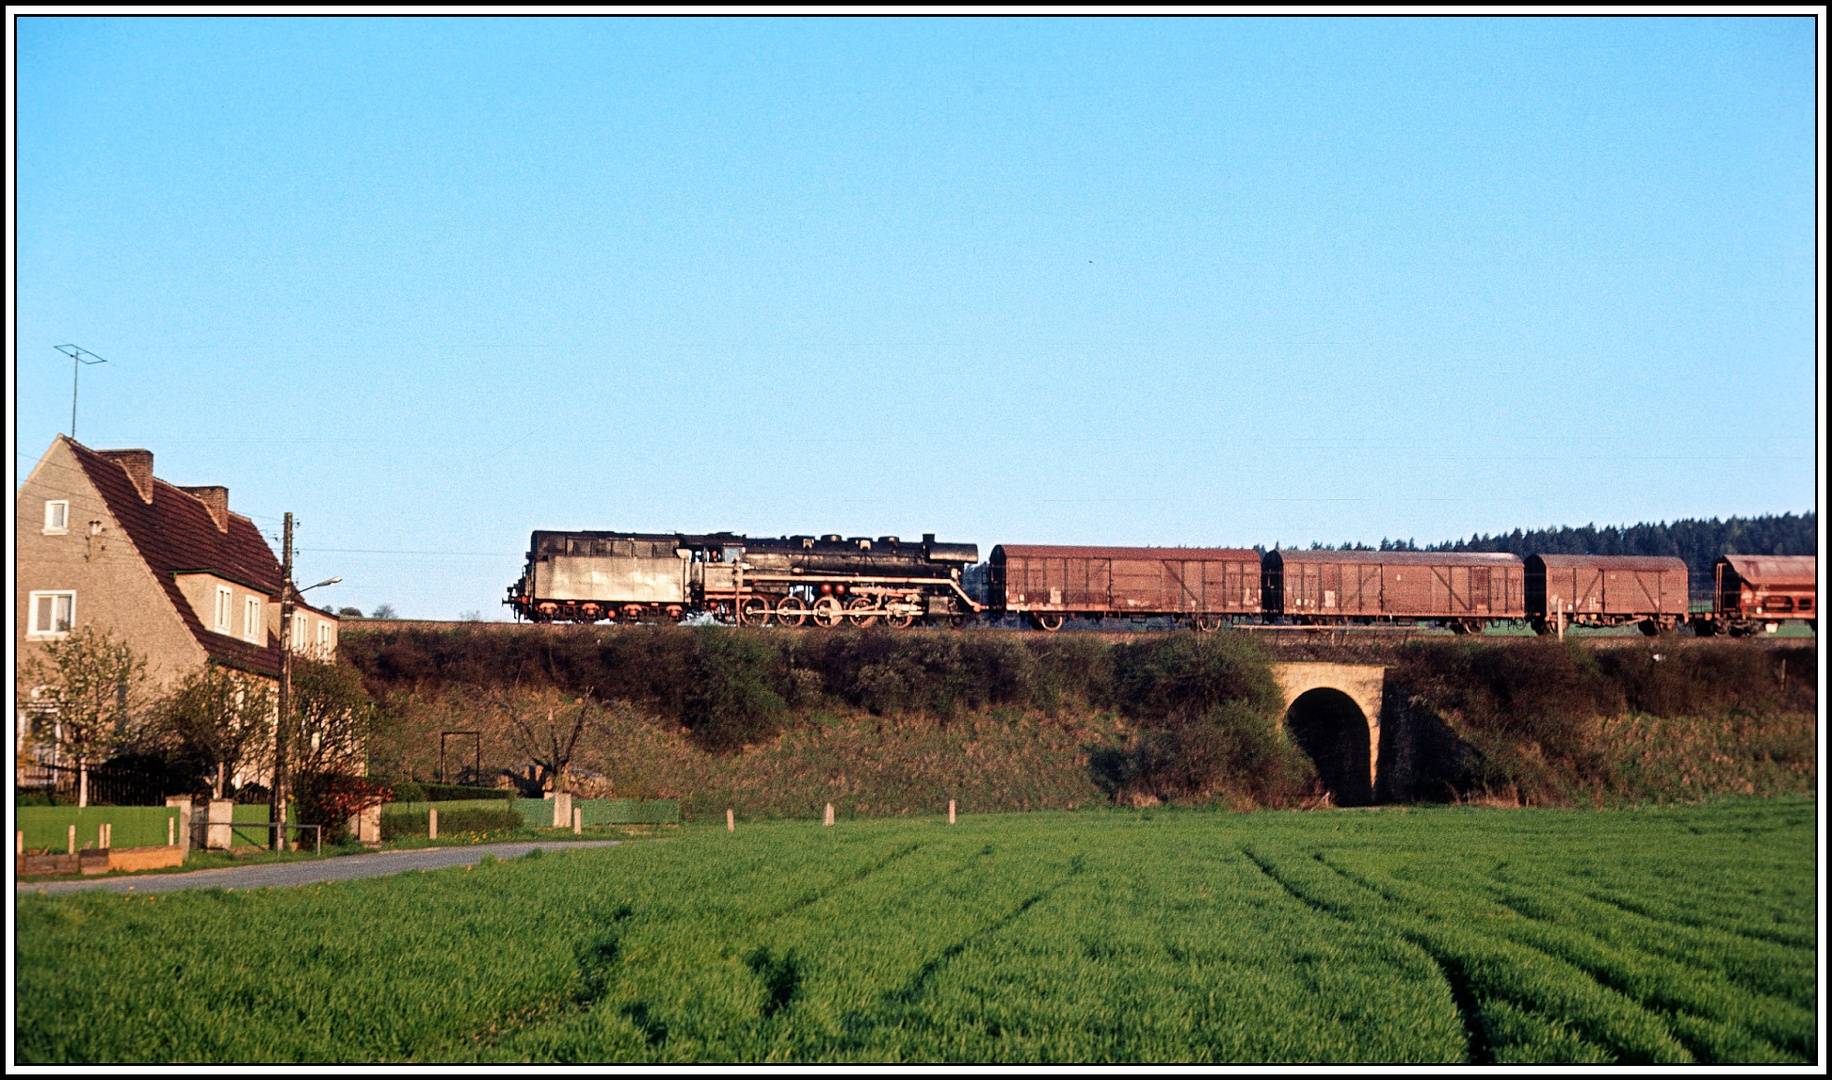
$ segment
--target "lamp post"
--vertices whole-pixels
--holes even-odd
[[[341,577],[333,577],[302,589],[295,588],[291,582],[293,515],[289,512],[284,515],[282,573],[280,608],[280,645],[278,698],[274,738],[274,771],[270,794],[270,821],[278,825],[287,825],[285,774],[290,696],[294,595],[340,582]],[[274,828],[272,844],[274,850],[284,850],[285,829]]]

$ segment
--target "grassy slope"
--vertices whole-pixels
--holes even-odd
[[[1430,810],[1317,813],[1110,812],[859,822],[826,829],[803,822],[693,831],[677,841],[386,879],[255,893],[23,898],[19,907],[16,1041],[21,1061],[448,1060],[1722,1061],[1811,1060],[1815,1048],[1814,804],[1803,799],[1618,812]]]

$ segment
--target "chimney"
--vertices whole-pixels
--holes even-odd
[[[226,487],[218,486],[188,486],[179,488],[202,502],[209,511],[218,531],[227,533],[228,528],[228,493]]]
[[[97,451],[101,456],[120,465],[134,483],[143,501],[150,504],[153,500],[153,455],[151,451],[142,449]]]

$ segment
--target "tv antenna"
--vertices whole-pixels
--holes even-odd
[[[73,344],[58,345],[55,349],[73,358],[72,418],[69,437],[74,441],[77,407],[78,378],[80,367],[108,362],[104,358],[79,346]]]

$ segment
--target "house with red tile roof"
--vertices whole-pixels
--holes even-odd
[[[21,658],[83,625],[109,630],[148,661],[148,675],[156,688],[168,687],[210,661],[276,682],[279,671],[281,566],[251,519],[231,511],[226,487],[173,485],[153,475],[153,453],[140,449],[96,451],[59,435],[16,493],[15,557],[16,577],[15,655]],[[329,657],[336,648],[338,619],[295,598],[294,653]]]

